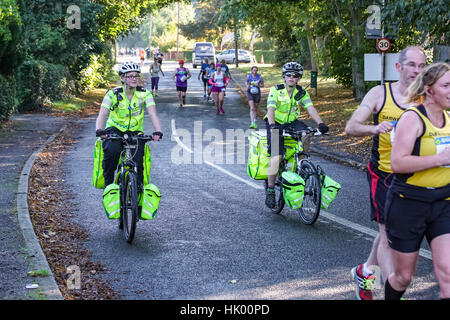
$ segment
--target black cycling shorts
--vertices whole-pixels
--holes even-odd
[[[370,205],[371,209],[370,216],[371,221],[375,221],[381,224],[385,224],[385,213],[386,196],[390,186],[392,182],[393,175],[381,171],[374,168],[372,163],[369,161],[367,168],[367,179],[369,184],[370,194]]]
[[[419,251],[423,239],[425,236],[429,244],[435,238],[441,235],[450,233],[450,200],[439,200],[432,202],[426,202],[402,197],[390,189],[387,194],[386,207],[386,230],[389,244],[391,248],[404,253],[409,253]]]
[[[270,127],[267,120],[266,122],[267,129],[268,149],[268,153],[272,156],[276,156],[281,155],[285,153],[284,142],[284,137],[280,134],[278,134],[278,144],[278,148],[274,147],[272,151],[272,137]],[[307,128],[308,126],[300,120],[296,120],[292,122],[285,124],[278,124],[281,128],[285,129],[286,128],[293,128],[296,130],[303,130]],[[277,139],[275,135],[273,138]],[[275,144],[277,141],[275,140],[274,140]]]
[[[187,87],[176,86],[176,91],[187,92]]]

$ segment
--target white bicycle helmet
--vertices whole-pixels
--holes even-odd
[[[291,72],[298,73],[301,77],[303,74],[303,66],[300,64],[296,62],[289,62],[285,64],[284,64],[282,68],[282,75],[284,76],[286,73]]]
[[[125,62],[119,66],[118,71],[119,75],[121,75],[125,74],[129,72],[136,72],[140,73],[141,72],[139,64],[134,62]]]

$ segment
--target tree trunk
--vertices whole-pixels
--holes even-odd
[[[318,65],[316,57],[317,57],[317,50],[314,39],[312,37],[312,31],[311,29],[309,20],[307,20],[306,23],[307,38],[310,56],[311,70],[312,71],[318,71]]]
[[[354,98],[358,101],[362,100],[366,92],[365,88],[363,59],[364,53],[364,28],[361,20],[362,15],[362,11],[354,9],[351,13],[352,35],[350,39],[351,48],[352,52],[352,76],[354,92]]]
[[[254,40],[255,39],[257,34],[258,34],[257,32],[253,31],[251,36],[249,46],[249,50],[253,56],[253,52]]]
[[[235,64],[237,69],[239,67],[238,54],[238,49],[239,51],[238,45],[239,35],[238,30],[237,23],[235,20],[234,25],[234,35],[235,53]]]

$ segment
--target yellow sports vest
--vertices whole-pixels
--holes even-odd
[[[392,173],[390,162],[391,156],[391,132],[377,134],[373,137],[373,141],[371,155],[371,167],[387,173]],[[391,84],[386,82],[384,93],[385,93],[384,102],[378,113],[373,115],[373,121],[375,126],[385,121],[391,122],[395,125],[401,115],[405,111],[395,100],[391,91]]]
[[[445,119],[443,128],[436,128],[430,121],[424,113],[426,113],[425,108],[422,106],[409,108],[406,110],[415,112],[422,120],[424,124],[424,132],[422,136],[417,138],[412,154],[419,156],[427,156],[434,155],[448,147],[450,147],[450,117],[447,112],[443,112],[443,114]],[[405,184],[426,188],[438,188],[448,186],[450,186],[450,166],[444,167],[436,167],[413,173],[409,175],[399,175],[400,181],[407,183]]]
[[[299,86],[295,87],[291,98],[284,84],[282,84],[271,88],[269,94],[267,102],[267,108],[271,107],[275,108],[275,121],[280,124],[290,123],[294,121],[299,118],[301,109],[300,104],[305,109],[313,105],[309,95],[307,91]]]
[[[122,87],[118,87],[108,91],[103,100],[101,107],[104,107],[110,110],[110,114],[105,128],[114,127],[123,132],[130,131],[143,131],[144,108],[155,104],[152,94],[146,89],[141,87],[137,87],[130,102],[125,93],[125,89]]]

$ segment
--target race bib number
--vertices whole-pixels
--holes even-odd
[[[395,129],[397,122],[398,121],[390,121],[390,122],[393,126],[394,128],[391,130],[390,135],[391,145],[392,147],[393,143],[395,136]]]
[[[438,154],[442,152],[447,148],[450,148],[450,137],[437,137],[439,138],[435,138],[436,152],[436,154]],[[450,168],[450,165],[447,165],[442,167],[449,168]]]

